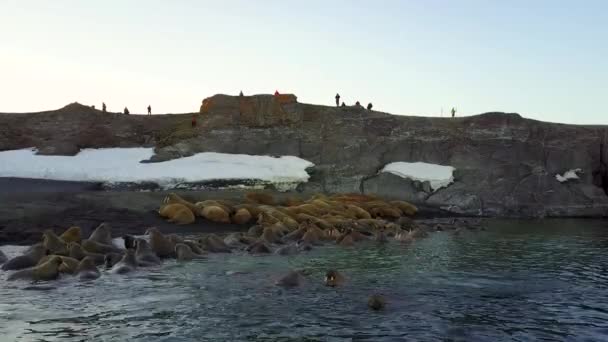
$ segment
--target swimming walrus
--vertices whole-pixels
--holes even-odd
[[[201,238],[199,242],[203,249],[209,252],[214,253],[232,253],[231,249],[227,246],[221,238],[214,234],[209,234]]]
[[[8,277],[7,280],[10,281],[22,279],[23,280],[44,281],[53,280],[59,277],[59,268],[63,263],[62,259],[58,256],[51,256],[45,263],[15,272]]]
[[[86,257],[90,257],[96,265],[100,265],[104,263],[104,254],[95,253],[87,252],[89,251],[84,251],[80,244],[73,242],[68,244],[69,254],[68,256],[78,260],[82,260]]]
[[[301,285],[305,279],[301,271],[290,271],[289,273],[279,279],[275,282],[275,285],[288,288],[297,287]]]
[[[81,260],[75,272],[80,280],[91,280],[99,278],[101,274],[96,265],[93,258],[87,256]]]
[[[102,244],[109,245],[113,245],[111,233],[111,227],[109,224],[105,223],[101,223],[92,233],[88,239],[89,241],[93,241]]]
[[[330,270],[328,271],[327,271],[324,279],[325,285],[330,287],[334,287],[342,285],[344,283],[345,279],[338,271],[334,270]]]
[[[58,237],[63,241],[68,244],[72,242],[81,243],[82,238],[81,235],[81,228],[77,226],[73,226],[69,228]]]
[[[384,308],[385,304],[385,300],[384,299],[381,295],[375,294],[371,296],[370,296],[368,300],[368,307],[373,310],[378,311]]]
[[[135,251],[132,249],[128,249],[125,253],[121,260],[114,265],[110,271],[111,273],[118,274],[124,274],[132,272],[137,269],[137,261],[135,255]]]
[[[205,258],[205,255],[197,254],[193,252],[191,248],[187,245],[182,243],[179,243],[175,245],[176,260],[181,261],[187,261],[195,259],[201,259]]]
[[[165,236],[155,227],[152,227],[147,230],[146,234],[150,236],[150,247],[158,257],[163,258],[175,257],[175,251],[174,249],[175,245],[170,239]]]
[[[275,251],[275,254],[280,255],[286,256],[289,255],[294,255],[299,253],[300,249],[294,244],[290,244],[279,248]]]
[[[106,269],[110,269],[123,258],[123,254],[117,253],[108,253],[104,255],[104,266]]]
[[[51,251],[51,254],[62,255],[68,255],[69,253],[67,246],[67,243],[62,240],[52,230],[48,229],[43,232],[43,244],[46,249]]]
[[[182,243],[188,245],[195,254],[204,255],[205,255],[205,252],[200,245],[196,241],[185,239]]]
[[[246,250],[251,254],[268,254],[272,252],[270,248],[263,242],[265,241],[260,240],[248,246]]]
[[[143,239],[136,239],[135,243],[136,245],[135,256],[138,266],[146,267],[147,266],[155,266],[161,264],[161,260],[151,248],[147,241]]]
[[[2,266],[2,270],[19,270],[36,266],[41,259],[50,252],[41,244],[36,244],[31,247],[25,254],[12,258],[5,262]]]
[[[122,250],[112,244],[106,244],[91,240],[83,240],[81,247],[86,251],[90,253],[100,254],[115,253],[122,253]]]

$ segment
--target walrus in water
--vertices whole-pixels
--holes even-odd
[[[113,245],[111,233],[111,226],[106,223],[101,223],[93,232],[90,236],[88,240],[107,245]]]
[[[113,266],[110,272],[116,274],[124,274],[132,272],[136,270],[137,266],[137,261],[135,255],[135,251],[131,249],[128,249],[125,254],[120,261]]]
[[[106,269],[110,269],[116,264],[123,258],[123,255],[119,253],[108,253],[104,255],[104,266]]]
[[[161,264],[161,260],[154,252],[150,247],[147,241],[143,239],[138,239],[135,241],[136,247],[135,255],[137,262],[138,266],[146,267],[147,266],[155,266]]]
[[[281,278],[275,282],[275,285],[283,287],[290,288],[297,287],[301,285],[305,279],[301,271],[290,271],[289,273]]]
[[[151,249],[155,252],[158,257],[163,258],[174,257],[175,253],[174,251],[175,245],[155,227],[153,227],[148,229],[146,233],[150,236],[150,245]]]
[[[198,240],[203,249],[209,252],[216,253],[231,253],[231,249],[227,246],[221,238],[214,234],[210,234]]]
[[[18,271],[10,275],[7,279],[9,281],[18,280],[20,279],[38,281],[45,281],[57,279],[59,275],[59,267],[63,263],[62,259],[58,256],[52,256],[49,260],[42,264],[33,267]]]
[[[271,249],[263,242],[265,241],[260,240],[247,247],[247,251],[251,254],[267,254],[271,253]]]
[[[193,252],[191,248],[187,245],[182,243],[179,243],[175,245],[175,249],[176,257],[178,261],[187,261],[195,259],[202,259],[206,257],[203,255],[197,254]]]
[[[5,263],[8,259],[6,255],[0,250],[0,264],[1,264]]]
[[[373,310],[378,311],[384,308],[385,304],[385,300],[384,299],[381,295],[375,294],[371,296],[370,296],[368,300],[368,307]]]
[[[299,249],[295,244],[291,244],[278,248],[275,252],[275,254],[285,256],[298,254],[300,250]]]
[[[28,252],[22,255],[13,258],[5,262],[2,266],[2,270],[19,270],[36,266],[41,259],[50,252],[41,244],[36,244],[30,248]]]
[[[77,243],[73,242],[68,244],[69,254],[68,256],[81,261],[83,259],[88,256],[91,257],[96,265],[100,265],[104,263],[104,254],[91,253],[83,250],[83,248]]]
[[[386,243],[388,242],[388,238],[384,230],[383,229],[378,231],[377,231],[375,235],[374,236],[374,240],[378,243]]]
[[[78,266],[79,262],[78,260],[67,256],[59,256],[57,257],[61,257],[62,263],[59,267],[59,273],[73,274]],[[37,266],[41,265],[45,263],[52,258],[57,256],[58,255],[47,255],[41,259],[37,265]]]
[[[264,229],[264,227],[258,224],[251,226],[248,230],[247,234],[251,236],[256,238],[260,236],[261,236],[262,233]]]
[[[297,241],[301,239],[303,239],[302,238],[306,232],[306,227],[301,227],[289,233],[283,237],[283,241],[285,242],[290,241]]]
[[[112,244],[106,244],[91,240],[82,240],[82,248],[86,251],[90,253],[100,254],[115,253],[122,253],[122,250]]]
[[[96,265],[93,258],[87,256],[81,260],[75,272],[80,280],[93,280],[99,278],[101,274]]]
[[[352,230],[350,229],[345,232],[343,236],[342,236],[336,240],[337,244],[343,247],[350,247],[354,246],[355,240],[352,235]]]
[[[326,273],[324,281],[326,286],[333,287],[339,286],[343,284],[345,280],[344,278],[338,271],[334,270],[330,270],[326,272]]]
[[[58,237],[67,244],[72,243],[70,242],[81,243],[82,238],[81,235],[81,228],[77,226],[73,226],[69,228]]]
[[[43,232],[43,245],[46,249],[51,251],[51,254],[62,255],[68,255],[69,253],[66,243],[62,240],[52,230],[48,229]]]
[[[223,240],[226,245],[232,248],[239,248],[243,247],[244,244],[242,240],[242,234],[237,232],[233,232],[235,233],[231,233],[227,236]]]
[[[203,255],[207,254],[205,252],[199,244],[195,241],[186,239],[187,240],[183,240],[183,243],[189,246],[191,249],[195,254]]]

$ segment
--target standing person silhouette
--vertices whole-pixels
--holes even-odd
[[[147,108],[148,112],[148,115],[151,115],[151,108],[150,104]]]
[[[125,115],[129,115],[130,113],[127,107],[124,108],[124,113]]]
[[[336,105],[337,106],[339,106],[340,102],[340,96],[338,92],[335,97]]]
[[[456,109],[453,107],[451,110],[451,114],[452,118],[454,118],[456,113]]]
[[[108,111],[107,110],[105,102],[102,102],[102,111],[104,112]]]

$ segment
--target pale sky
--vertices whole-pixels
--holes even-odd
[[[176,113],[197,111],[203,98],[219,93],[236,94],[241,90],[246,94],[282,92],[296,94],[300,102],[332,105],[337,91],[348,104],[373,102],[375,109],[396,114],[438,116],[455,106],[461,116],[493,111],[517,112],[527,117],[554,122],[608,124],[608,1],[503,0],[419,1],[306,0],[134,1],[0,0],[0,112],[23,112],[54,109],[75,101],[99,107],[104,100],[111,111],[122,111],[125,105],[134,113],[143,113],[149,103],[155,113]]]

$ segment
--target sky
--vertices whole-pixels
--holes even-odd
[[[411,115],[446,116],[453,106],[459,116],[495,111],[515,112],[527,117],[546,121],[583,124],[608,124],[608,1],[436,0],[365,0],[334,0],[281,1],[271,0],[174,1],[145,0],[68,1],[0,0],[0,112],[25,112],[55,109],[75,101],[100,108],[103,100],[111,111],[121,111],[126,106],[134,113],[144,113],[149,103],[154,113],[178,113],[198,111],[202,99],[219,93],[236,95],[242,90],[246,95],[279,92],[297,94],[299,102],[333,105],[337,91],[347,104],[372,102],[375,109],[396,114]]]

